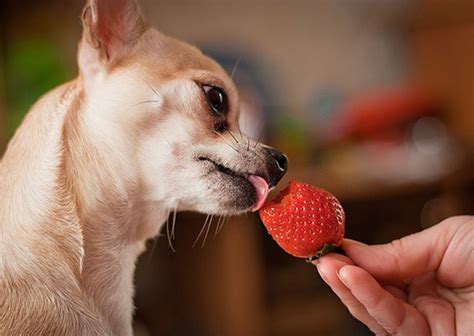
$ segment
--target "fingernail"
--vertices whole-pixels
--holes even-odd
[[[323,281],[327,283],[327,280],[325,276],[321,270],[319,262],[315,264],[317,268],[318,272],[320,276],[323,280]]]
[[[341,281],[346,287],[349,287],[347,279],[347,271],[343,269],[347,268],[346,267],[346,266],[341,267],[337,273],[338,277]]]
[[[316,261],[312,263],[316,266],[316,267],[319,273],[321,273],[320,268],[320,266],[319,261]]]

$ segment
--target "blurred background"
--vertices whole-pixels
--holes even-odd
[[[470,0],[401,0],[395,1],[381,0],[140,0],[151,23],[166,33],[198,45],[234,74],[243,102],[241,126],[246,133],[285,151],[290,159],[289,179],[298,179],[328,189],[340,199],[346,211],[348,237],[368,243],[383,243],[430,226],[451,215],[474,213],[474,2]],[[164,236],[149,242],[150,248],[141,256],[137,269],[135,335],[258,336],[370,335],[367,329],[353,319],[336,297],[321,280],[312,265],[288,256],[276,246],[254,214],[228,219],[217,236],[215,219],[206,243],[191,248],[206,218],[198,214],[178,213],[173,252]],[[0,155],[30,106],[42,93],[77,75],[75,53],[81,30],[79,17],[83,3],[76,0],[2,0],[0,10]]]

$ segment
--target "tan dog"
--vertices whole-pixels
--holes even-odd
[[[194,47],[166,36],[149,27],[134,0],[90,0],[83,13],[84,34],[78,50],[79,78],[53,90],[35,104],[12,140],[0,165],[0,335],[131,335],[133,275],[136,258],[143,250],[146,239],[155,236],[171,210],[192,210],[210,214],[235,214],[258,209],[264,201],[270,188],[278,182],[286,171],[287,159],[280,152],[240,137],[237,123],[239,106],[236,89],[222,68]]]

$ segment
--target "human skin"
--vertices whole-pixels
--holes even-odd
[[[314,262],[321,276],[346,306],[354,317],[366,325],[377,335],[441,335],[445,336],[454,335],[466,336],[474,334],[474,217],[470,216],[451,217],[430,228],[387,244],[370,246],[348,239],[342,243],[347,256],[331,253]]]

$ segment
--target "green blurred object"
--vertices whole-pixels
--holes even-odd
[[[51,42],[44,40],[19,40],[8,45],[4,66],[5,81],[7,120],[7,138],[11,137],[21,122],[24,116],[34,102],[42,95],[52,88],[65,81],[66,77],[66,71],[59,52],[55,46]]]
[[[308,163],[311,159],[312,154],[311,145],[311,135],[308,127],[309,123],[304,122],[299,115],[289,112],[284,113],[280,113],[278,118],[273,122],[274,138],[274,145],[287,154],[291,158],[292,166],[300,166]]]

